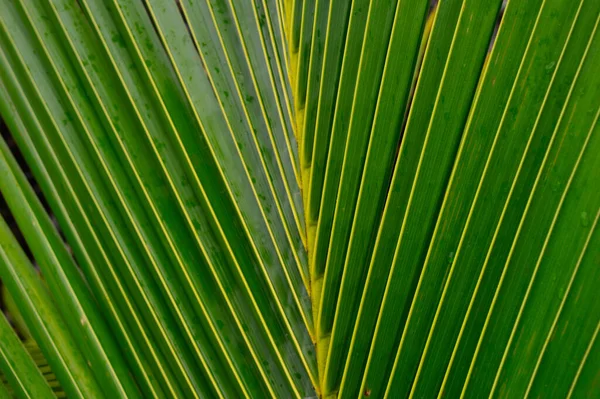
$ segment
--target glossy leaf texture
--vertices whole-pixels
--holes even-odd
[[[17,221],[27,240],[44,247],[37,252],[30,243],[37,264],[54,263],[57,269],[40,267],[54,299],[73,333],[81,334],[81,357],[92,364],[93,379],[108,397],[195,397],[314,396],[317,371],[312,337],[312,316],[307,285],[308,262],[303,240],[305,234],[292,123],[292,115],[280,5],[268,0],[242,4],[237,2],[41,1],[3,1],[0,26],[2,77],[2,114],[51,207],[73,253],[72,259],[49,221],[36,219],[36,200],[19,191],[8,204],[13,214],[26,213]],[[50,280],[51,273],[68,274],[69,264],[79,266],[85,280],[65,281]],[[18,171],[3,168],[3,195],[8,199],[17,188],[11,183]],[[94,299],[93,308],[84,308],[85,295]],[[83,330],[89,331],[93,344],[84,342]],[[125,385],[133,375],[135,386]],[[25,202],[34,209],[20,209]],[[95,326],[91,316],[100,316]]]
[[[8,0],[0,2],[0,114],[8,131],[0,143],[0,185],[4,206],[0,229],[0,280],[5,291],[0,326],[0,397],[163,398],[265,398],[600,397],[600,307],[596,292],[600,277],[600,1],[588,0]]]
[[[591,299],[580,303],[581,315],[577,322],[585,336],[566,338],[548,355],[559,321],[579,317],[567,310],[586,258],[593,264],[590,246],[600,205],[595,198],[600,187],[591,163],[598,159],[594,141],[600,104],[597,51],[599,9],[597,1],[453,1],[341,2],[316,2],[312,53],[321,67],[309,64],[306,103],[297,119],[304,187],[314,315],[321,388],[324,397],[485,397],[568,396],[579,366],[598,356],[591,347],[600,318]],[[568,377],[558,381],[543,363],[558,364],[560,358],[571,365]],[[600,389],[588,373],[585,389],[598,395]],[[299,59],[297,77],[301,81],[305,67]],[[585,281],[591,287],[600,281],[592,276]]]

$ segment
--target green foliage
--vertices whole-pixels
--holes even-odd
[[[0,397],[147,398],[484,397],[600,397],[600,302],[595,291],[600,281],[600,29],[600,2],[591,0],[311,0],[7,0],[0,3],[0,113],[23,159],[3,139],[0,143],[0,190],[14,223],[0,219],[0,279],[7,293],[7,320],[0,314]]]

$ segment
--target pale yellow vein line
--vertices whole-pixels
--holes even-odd
[[[128,299],[122,286],[115,273],[113,264],[109,261],[105,251],[98,238],[96,232],[92,229],[90,220],[84,211],[79,198],[75,195],[75,191],[66,176],[64,170],[61,165],[46,139],[45,138],[43,143],[38,143],[38,146],[45,145],[48,149],[53,161],[60,173],[62,182],[65,186],[81,215],[83,220],[99,250],[113,277],[117,286],[137,324],[140,331],[144,332],[139,320]],[[113,303],[108,294],[104,284],[98,275],[97,270],[93,270],[94,278],[98,283],[104,295],[107,299],[112,313],[124,334],[130,349],[146,380],[151,381],[145,369],[145,365],[140,359],[139,355],[123,325],[123,321],[116,311]],[[35,153],[38,158],[39,156],[30,137],[27,137],[28,145]],[[32,120],[38,127],[39,132],[43,131],[37,118]],[[158,397],[152,384],[148,382],[149,386],[153,392],[154,397]],[[147,345],[151,348],[147,335],[143,333]],[[29,112],[33,115],[33,111],[29,108]],[[2,53],[2,61],[4,61],[4,57]],[[14,81],[18,81],[15,76]]]
[[[494,310],[498,295],[503,284],[504,278],[514,251],[516,244],[542,174],[547,160],[552,148],[553,143],[560,128],[560,124],[566,111],[571,96],[574,90],[575,84],[578,79],[584,60],[591,43],[591,41],[589,41],[584,56],[580,62],[575,76],[571,84],[567,97],[563,106],[555,129],[550,140],[537,176],[533,186],[514,239],[503,269],[503,271],[499,282],[479,340],[481,340],[485,334],[488,323]],[[510,346],[528,296],[539,266],[539,260],[534,269],[527,291],[504,352],[500,365],[499,365],[490,396],[493,395]],[[541,254],[543,254],[568,190],[588,142],[593,126],[592,125],[581,152],[574,167],[573,171],[565,188],[543,246]],[[528,141],[517,172],[510,191],[497,228],[499,229],[510,200],[532,140],[533,134]],[[563,47],[559,60],[561,61],[572,34],[583,4],[582,1],[572,22],[569,33]],[[556,68],[550,83],[551,86],[559,68]],[[489,256],[495,240],[494,240],[490,246]],[[546,97],[547,97],[550,89],[547,90]],[[539,115],[535,127],[539,121]]]
[[[536,28],[540,18],[541,12],[544,6],[545,0],[544,1],[539,11],[522,58],[507,101],[501,119],[498,129],[496,131],[489,156],[484,167],[484,171],[480,180],[479,184],[473,204],[470,210],[466,226],[467,226],[468,226],[475,203],[479,196],[480,190],[488,170],[492,155],[495,149],[501,128],[503,125],[507,114],[508,106],[513,96],[518,80],[523,68],[525,56],[528,52],[531,45]],[[452,366],[468,320],[485,271],[490,254],[489,251],[481,271],[465,315],[459,334],[455,343],[451,357],[445,373],[444,378],[438,395],[438,399],[442,394],[445,386],[448,380],[449,374]],[[458,247],[461,248],[466,229],[466,227]],[[503,24],[501,24],[498,35],[501,33]],[[492,240],[492,245],[495,240],[497,231]],[[537,121],[542,114],[538,113]],[[454,173],[450,180],[453,181]],[[495,46],[492,55],[495,53]],[[489,62],[486,67],[487,70]]]
[[[107,227],[123,259],[127,265],[129,270],[149,309],[156,321],[156,324],[161,333],[166,337],[164,327],[159,323],[156,315],[138,279],[133,270],[129,261],[124,253],[120,243],[105,216],[95,197],[92,193],[93,191],[83,177],[84,175],[64,137],[61,133],[50,111],[46,108],[49,118],[52,120],[54,127],[57,132],[66,151],[67,151],[81,178],[89,192],[91,197]],[[61,85],[65,94],[69,99],[71,104],[73,104],[72,99],[53,61],[49,56],[46,48],[42,46],[47,58],[53,69],[57,79]],[[42,95],[36,89],[37,95],[44,104],[47,107],[45,100]],[[109,173],[108,178],[110,182],[116,190],[116,184]],[[80,121],[84,120],[77,110],[73,105],[73,108]],[[173,354],[175,352],[170,341],[166,340]],[[118,190],[117,192],[120,201],[123,201],[123,195]],[[34,82],[28,70],[24,68],[25,73],[29,75],[30,80]],[[107,172],[106,165],[101,159],[101,165]],[[85,129],[85,125],[81,122],[88,137],[90,137],[90,133]],[[25,65],[21,58],[20,62]],[[11,45],[16,49],[14,43]],[[131,217],[130,212],[127,216]],[[4,29],[6,29],[2,23]]]
[[[462,233],[460,241],[451,265],[450,270],[443,289],[441,297],[438,303],[432,324],[429,330],[428,336],[419,363],[416,374],[409,396],[414,397],[416,387],[417,387],[424,363],[440,314],[455,268],[459,254],[463,244],[468,227],[483,184],[495,147],[499,134],[501,124],[497,130],[490,152],[486,161],[482,175]],[[446,190],[439,215],[443,215],[448,204],[450,192],[450,190]],[[430,258],[432,255],[432,248],[430,245],[424,264],[420,279],[423,278],[424,273],[428,267]],[[466,139],[462,138],[456,158],[460,161],[464,150],[464,146]],[[448,187],[452,187],[455,178],[457,169],[455,164],[448,183]],[[468,134],[474,115],[471,111],[465,129],[465,136]],[[481,87],[476,92],[472,108],[476,107],[480,99]],[[484,80],[488,74],[489,63],[485,63],[480,81]],[[433,234],[433,238],[437,237],[438,232],[441,225],[439,218]],[[498,34],[503,29],[501,23]],[[421,281],[419,281],[419,286],[421,285]]]
[[[189,227],[193,233],[195,239],[211,269],[211,271],[216,280],[229,308],[233,315],[239,330],[249,349],[258,368],[266,382],[267,381],[262,367],[258,361],[255,353],[246,335],[232,306],[218,277],[211,259],[208,255],[205,247],[198,236],[196,231],[193,226],[191,219],[176,189],[172,180],[169,175],[169,183],[177,199],[179,205],[183,212]],[[215,328],[195,288],[193,288],[197,301],[202,308],[214,334],[217,339],[222,350],[226,356],[228,363],[235,373],[238,379],[237,371],[234,369],[229,356],[222,343],[218,332]],[[144,66],[144,70],[152,86],[164,112],[168,120],[172,132],[177,135],[176,129],[163,101],[157,89],[153,78],[147,67]],[[119,8],[117,8],[135,47],[137,55],[141,60],[141,55],[138,44],[133,38],[131,31],[124,18]],[[242,387],[246,395],[249,395],[245,387]],[[190,286],[195,287],[190,279]],[[271,388],[267,382],[267,386]],[[187,271],[183,271],[185,272],[187,276]]]
[[[244,56],[248,64],[252,83],[258,95],[259,103],[263,117],[266,122],[267,130],[271,144],[274,149],[275,157],[278,166],[283,179],[285,190],[291,201],[291,192],[278,149],[276,145],[273,131],[269,123],[262,91],[259,86],[254,68],[252,67],[251,58],[249,55],[246,37],[242,32],[237,11],[235,5],[232,1],[227,0],[231,10],[235,24],[234,24],[239,37]],[[255,25],[261,39],[260,41],[263,59],[267,65],[269,81],[271,87],[274,91],[277,104],[276,106],[278,119],[281,121],[281,126],[292,166],[295,181],[300,182],[300,176],[295,163],[287,124],[286,124],[278,94],[275,88],[276,86],[272,70],[268,58],[264,40],[256,12],[256,8],[252,7]],[[292,207],[295,222],[299,231],[302,231],[299,216],[295,208],[296,207]],[[215,20],[219,37],[223,36],[222,35]]]
[[[515,335],[520,322],[539,269],[542,260],[553,232],[561,210],[584,154],[593,131],[593,127],[590,129],[572,172],[567,182],[549,229],[548,230],[542,249],[535,266],[517,316],[515,320],[499,366],[496,373],[490,396],[493,396],[498,385],[502,371],[504,366]],[[537,185],[542,174],[542,169],[550,152],[549,150],[545,156],[543,163],[533,188],[525,211],[508,257],[505,266],[505,271],[508,267],[511,259],[523,225],[529,209],[529,206],[534,196]],[[503,280],[501,280],[496,293],[498,293],[502,285]],[[596,121],[600,113],[600,108],[596,115]],[[549,148],[554,140],[554,135],[553,135]]]
[[[300,104],[298,101],[299,97],[299,93],[301,89],[299,76],[301,67],[300,63],[306,51],[308,51],[310,56],[310,44],[306,46],[303,39],[306,33],[310,19],[308,10],[310,6],[315,7],[319,0],[312,0],[310,1],[303,1],[299,40],[299,46],[296,59],[296,71],[294,79],[294,85],[293,90],[296,103],[295,104],[296,110],[301,110],[305,108],[305,104]],[[314,7],[313,9],[313,15],[314,13]]]
[[[307,75],[307,83],[305,100],[307,103],[311,96],[313,91],[316,90],[317,94],[317,105],[318,103],[318,96],[320,89],[321,83],[316,84],[315,80],[311,79],[313,72],[313,68],[322,70],[324,62],[326,46],[323,46],[322,50],[323,54],[321,58],[321,64],[316,64],[313,55],[317,47],[317,37],[319,14],[323,12],[327,12],[327,22],[329,22],[329,12],[330,6],[326,8],[320,5],[322,0],[314,0],[314,19],[311,36],[310,47],[310,54]],[[303,131],[297,133],[302,137],[303,147],[306,145],[307,125],[304,116],[302,125],[298,127]],[[304,167],[309,167],[311,163],[310,162]],[[329,26],[326,26],[326,33]],[[323,75],[320,74],[322,81]],[[325,38],[327,41],[327,33]],[[303,109],[307,109],[306,105]],[[314,135],[313,137],[313,143],[314,141]]]
[[[121,140],[117,136],[120,146],[126,157],[153,211],[156,221],[160,226],[164,236],[180,268],[185,275],[188,286],[192,289],[196,302],[200,307],[205,320],[208,322],[210,330],[217,341],[218,346],[222,353],[235,378],[246,397],[250,396],[249,395],[246,388],[239,375],[237,368],[234,367],[229,353],[224,346],[223,340],[212,320],[195,286],[176,246],[149,195],[143,187],[142,181],[134,165],[130,155],[127,151]],[[136,111],[139,121],[144,127],[144,131],[164,174],[177,201],[184,213],[187,213],[167,167],[161,158],[157,148],[144,122],[134,101],[130,98],[131,103]],[[187,323],[185,318],[181,313],[174,298],[170,294],[169,287],[164,287],[170,297],[172,305],[179,317],[189,338],[206,370],[216,387],[218,386],[202,353]],[[170,117],[161,101],[162,108],[171,123]],[[130,95],[124,82],[122,81],[122,85]],[[93,19],[93,14],[90,9],[89,13]],[[115,6],[118,11],[122,15],[118,6]],[[118,67],[114,64],[115,72]],[[105,45],[105,41],[101,39]]]
[[[207,205],[211,218],[215,221],[219,235],[223,238],[226,249],[229,253],[233,254],[231,246],[227,239],[222,227],[218,222],[218,219],[214,210],[208,199],[207,195],[199,178],[192,165],[191,160],[178,136],[178,143],[184,152],[185,160],[194,179],[195,183],[201,191]],[[169,48],[164,34],[159,26],[159,35],[165,44],[165,48],[177,75],[188,102],[193,105],[193,101],[172,53]],[[237,259],[231,254],[232,259],[246,289],[248,293],[253,306],[262,324],[266,324],[247,282]],[[196,108],[191,106],[195,118],[203,134],[206,135],[206,130]],[[283,363],[279,350],[269,330],[267,328],[265,331],[277,354],[279,360]],[[212,159],[217,160],[214,148],[208,139],[207,143]],[[223,181],[227,182],[222,167],[219,162],[216,162],[216,166]],[[232,202],[237,214],[242,215],[238,203],[234,200]],[[245,234],[249,236],[249,232],[245,220],[241,217],[241,221],[244,227]],[[233,199],[235,198],[233,194],[230,186],[226,184],[227,194]],[[284,317],[284,321],[287,325],[288,329],[290,328],[287,318]],[[147,3],[150,10],[152,10],[152,5]],[[156,22],[156,17],[152,11],[153,18]],[[277,303],[279,308],[282,313],[281,305]],[[250,244],[254,244],[252,240]]]
[[[154,255],[149,255],[153,252],[148,248],[147,251],[150,260],[168,298],[188,337],[189,341],[193,346],[197,356],[203,367],[216,392],[221,396],[220,388],[197,343],[190,328],[177,303],[162,272],[161,272]],[[152,211],[152,212],[171,248],[175,251],[173,245],[171,238],[168,234],[156,207],[142,181],[142,179],[134,165],[132,160],[111,119],[108,111],[88,74],[82,66],[84,72],[106,118],[110,125],[115,137],[119,143],[120,148],[123,152],[141,190]],[[116,62],[107,45],[105,40],[102,35],[101,30],[90,9],[86,1],[81,4],[86,8],[89,16],[89,20],[98,34],[97,36],[105,49],[113,67],[114,72],[118,77],[129,101],[132,105],[137,118],[142,126],[143,130],[148,138],[150,135],[148,129],[142,118],[122,75],[117,66]],[[140,230],[138,235],[145,248],[147,244]],[[190,377],[186,377],[192,391],[194,391]],[[179,263],[183,266],[177,252],[174,253]],[[133,223],[136,230],[140,229],[137,223]],[[128,209],[127,213],[131,212],[124,202],[122,204]],[[111,175],[107,168],[107,175]],[[81,58],[77,55],[78,62]],[[182,373],[187,376],[187,372]],[[100,152],[97,153],[100,158]],[[131,219],[133,222],[133,215]]]
[[[542,348],[538,356],[535,367],[531,375],[524,397],[528,398],[536,376],[542,361],[543,357],[557,325],[563,309],[566,303],[580,267],[585,255],[594,232],[600,218],[600,210],[599,210],[594,221],[576,264],[565,292],[550,329],[547,334]]]
[[[373,253],[370,261],[364,290],[361,299],[355,325],[353,331],[347,358],[349,358],[354,349],[356,340],[360,332],[359,327],[362,315],[365,310],[365,301],[368,295],[368,287],[370,286],[372,274],[374,269],[374,264],[375,256],[383,235],[383,231],[380,226],[376,236]],[[350,368],[350,363],[346,361],[340,387],[339,396],[343,395],[343,393]],[[381,220],[386,220],[390,211],[390,202],[388,196],[388,201],[386,201],[382,215]],[[400,145],[398,161],[406,149],[405,146],[406,140],[402,140]],[[424,81],[418,80],[414,96],[417,96]],[[432,31],[435,30],[439,7],[436,7]],[[430,42],[428,42],[423,59],[427,59],[430,49]],[[395,167],[393,172],[391,182],[395,181],[399,168]],[[407,127],[409,126],[413,115],[411,111],[408,117]],[[375,331],[373,336],[375,336],[378,328],[378,322]],[[368,362],[371,356],[371,350],[369,352]],[[371,308],[366,311],[371,311]]]
[[[533,194],[537,185],[542,170],[549,153],[547,150],[535,183],[531,191],[531,195],[526,206],[521,222],[519,226],[508,257],[499,282],[481,333],[477,345],[462,392],[461,397],[464,397],[470,378],[472,374],[477,357],[493,311],[498,298],[498,295],[504,279],[507,270],[506,266],[510,260],[516,239],[520,232],[526,214],[529,208]],[[523,156],[520,162],[517,174],[510,189],[508,198],[503,209],[501,216],[496,228],[492,242],[490,245],[484,264],[484,269],[488,262],[503,220],[505,215],[516,184],[516,180],[519,175],[531,142],[531,137],[528,142]],[[547,148],[550,149],[559,126],[558,123]],[[564,106],[558,121],[560,121],[565,111]],[[570,92],[573,90],[573,86],[571,86]],[[573,28],[575,21],[574,19],[572,28]]]
[[[49,344],[56,355],[57,360],[60,362],[67,375],[72,382],[73,386],[81,398],[83,394],[78,383],[80,381],[75,376],[69,366],[69,362],[56,344],[42,316],[39,312],[36,306],[29,295],[25,294],[24,299],[31,310],[42,332],[47,338]],[[4,246],[12,244],[0,241],[0,258],[5,264],[14,281],[22,292],[27,293],[28,290],[14,270],[13,262],[5,251]]]
[[[239,331],[250,352],[255,364],[267,386],[273,395],[271,384],[268,383],[268,379],[246,334],[222,283],[217,273],[211,258],[208,254],[205,246],[198,235],[190,216],[174,184],[173,180],[168,173],[160,157],[159,161],[167,177],[170,187],[185,218],[189,228],[209,267],[216,281],[230,311],[235,321]],[[249,395],[245,387],[242,383],[237,371],[234,367],[229,355],[225,348],[220,336],[211,319],[189,275],[188,271],[184,268],[183,270],[187,277],[188,283],[194,291],[195,298],[201,308],[222,351],[226,357],[228,363],[240,383],[245,395]],[[158,91],[153,76],[143,62],[141,62],[145,73],[161,106],[168,121],[171,132],[178,138],[177,130],[170,115],[167,110],[164,102]],[[140,60],[143,58],[138,45],[134,38],[130,28],[125,19],[118,5],[117,8],[119,14],[136,50],[136,53]]]
[[[280,250],[260,199],[255,186],[251,183],[251,188],[260,210],[271,241],[283,268],[284,274],[294,296],[294,299],[302,315],[308,331],[311,332],[311,324],[303,310],[295,288],[291,280]],[[302,271],[297,252],[294,247],[294,243],[278,197],[272,181],[269,177],[267,167],[255,134],[251,134],[254,143],[272,195],[275,200],[274,202],[280,216],[285,233],[298,269]],[[207,4],[212,19],[217,31],[221,48],[225,57],[234,82],[235,89],[241,102],[247,124],[251,128],[250,116],[247,109],[244,104],[244,99],[238,82],[226,47],[221,32],[219,31],[215,16],[211,6]],[[244,167],[247,178],[251,181],[250,172],[239,147],[236,146],[236,150]],[[219,101],[219,105],[228,125],[232,137],[235,142],[235,136],[230,124],[229,116]],[[214,78],[207,68],[207,75],[213,88],[215,88]],[[197,47],[200,48],[198,40],[192,28],[191,32],[192,38]],[[182,2],[182,9],[187,20],[189,21],[188,12]],[[249,240],[255,248],[256,246],[251,234],[248,234]],[[200,50],[199,54],[203,62],[206,63],[204,55]],[[264,275],[268,277],[268,273],[261,262]],[[255,78],[253,81],[258,94],[258,85]],[[287,193],[291,202],[291,196],[288,185],[288,189]],[[284,186],[287,184],[285,177],[282,175]],[[265,114],[263,114],[266,122],[269,122]],[[274,149],[276,149],[275,143],[271,140]],[[281,164],[279,164],[281,173],[283,171]],[[262,100],[260,94],[259,95],[259,104]],[[276,158],[278,158],[277,150],[275,152]],[[242,36],[238,28],[238,35]],[[248,60],[247,53],[245,53],[247,61]],[[292,211],[294,214],[294,208],[292,205]]]
[[[581,361],[576,374],[569,390],[567,397],[569,399],[573,396],[573,393],[586,362],[598,336],[600,331],[600,322],[599,322],[593,335],[590,341],[583,357]]]
[[[417,380],[423,365],[439,315],[455,268],[458,256],[463,246],[466,232],[470,224],[471,218],[473,215],[474,209],[479,197],[484,180],[487,175],[488,168],[498,140],[500,130],[503,125],[507,107],[506,106],[502,119],[497,131],[481,177],[479,183],[458,247],[456,255],[452,264],[448,278],[444,287],[443,293],[437,308],[435,318],[429,333],[425,349],[420,361],[419,368],[417,372]],[[447,380],[448,373],[454,358],[456,349],[463,333],[464,322],[456,342],[439,394],[441,395]],[[543,104],[545,103],[548,96],[558,68],[556,68],[550,84],[545,96]],[[508,103],[509,103],[517,83],[518,78],[514,81]],[[534,131],[541,115],[541,110],[545,107],[542,105],[532,132]],[[472,302],[472,300],[465,316],[465,322],[468,318]],[[458,156],[459,160],[464,146],[461,144]],[[559,59],[559,65],[566,48],[566,44]],[[524,58],[523,56],[519,69],[518,76],[523,65]],[[455,177],[453,172],[449,185],[451,185]],[[442,213],[446,206],[446,197],[442,207]],[[469,131],[471,117],[465,130]],[[531,35],[525,52],[531,43]],[[478,283],[476,289],[472,297],[473,299],[477,292]],[[484,267],[480,275],[480,280],[486,267]],[[416,383],[414,383],[412,388],[414,392]],[[485,74],[489,65],[490,64],[486,64]],[[429,254],[427,255],[426,265],[429,259]],[[503,30],[501,24],[500,30]],[[478,91],[477,97],[480,95]],[[447,191],[446,196],[449,196]]]
[[[109,370],[110,376],[121,396],[127,396],[121,381],[108,357],[108,355],[104,349],[98,336],[96,331],[90,323],[82,324],[82,330],[88,331],[87,335],[102,358]],[[31,227],[36,231],[38,242],[46,248],[48,260],[55,265],[60,265],[59,259],[54,247],[50,243],[34,210],[30,206],[24,207],[29,217]],[[57,267],[55,272],[63,283],[64,289],[73,302],[73,311],[77,317],[85,317],[85,310],[71,283],[65,273],[63,268]],[[25,187],[23,187],[16,177],[15,171],[11,170],[11,184],[15,185],[25,199],[26,198]],[[0,159],[5,157],[0,150]]]
[[[281,99],[276,89],[275,74],[271,65],[267,51],[266,40],[260,26],[259,17],[257,13],[257,7],[252,7],[255,23],[260,35],[264,59],[268,66],[269,72],[269,78],[277,100],[278,109],[278,113],[281,119],[286,144],[296,183],[300,184],[300,174],[298,170],[298,166],[294,157],[292,148],[293,144],[290,140],[294,135],[293,131],[290,132],[290,128],[293,130],[292,125],[288,126],[284,113],[288,116],[291,124],[293,124],[293,115],[290,104],[289,94],[286,89],[285,80],[281,69],[279,53],[277,50],[277,43],[275,40],[271,23],[270,13],[264,0],[262,0],[262,5],[267,23],[267,28],[271,44],[276,61],[277,74],[279,77],[279,82],[283,91],[283,104],[281,104]]]
[[[24,381],[15,369],[12,364],[12,360],[6,352],[0,346],[0,357],[4,358],[4,363],[8,368],[10,372],[15,378],[18,384],[26,398],[32,398],[30,393],[26,386],[27,383]],[[2,314],[0,317],[4,317]],[[8,262],[7,265],[11,263]],[[1,386],[1,381],[0,384]]]
[[[339,315],[341,311],[342,304],[340,298],[345,286],[346,280],[346,273],[348,265],[348,258],[346,257],[344,261],[338,296],[335,308],[334,318],[330,333],[331,341],[334,339]],[[394,14],[394,18],[390,32],[390,40],[387,46],[386,51],[384,67],[381,79],[385,79],[388,69],[388,62],[389,52],[392,47],[392,41],[401,9],[400,4],[397,4]],[[369,7],[363,42],[359,64],[359,71],[362,71],[362,65],[365,49],[368,44],[367,37],[368,31],[372,22],[371,15],[372,7]],[[337,224],[336,221],[342,211],[339,209],[340,193],[338,193],[335,206],[331,236],[333,237],[336,231]],[[328,284],[327,273],[330,263],[330,258],[332,250],[331,242],[328,248],[322,290],[326,292]],[[349,132],[345,148],[340,181],[340,189],[344,180],[344,172],[346,169],[347,156],[350,138],[350,132]],[[323,375],[328,375],[331,365],[332,344],[328,346],[324,371]],[[381,92],[381,88],[377,96],[373,120],[370,128],[372,132],[373,130],[380,106]],[[318,319],[317,323],[320,329],[322,315],[324,304],[324,295],[321,294],[318,312]],[[354,221],[357,214],[355,211],[352,223],[347,249],[349,249],[354,237]],[[349,126],[352,126],[352,122],[357,99],[357,91],[355,90]],[[358,209],[358,204],[361,199],[364,175],[364,173],[361,178],[361,182],[355,209]],[[371,151],[371,140],[374,136],[370,135],[365,164],[363,166],[365,168]],[[357,87],[360,83],[360,77],[358,78]]]
[[[298,308],[308,333],[312,332],[312,326],[307,315],[302,306],[295,288],[292,282],[279,248],[265,214],[262,205],[259,206],[269,234],[269,235],[281,264],[284,274],[292,293],[293,298]],[[279,298],[270,279],[269,275],[262,261],[260,264],[266,281],[276,300],[277,305],[291,337],[293,337],[292,341],[297,351],[312,380],[314,377],[297,339],[296,335],[297,331],[292,328],[280,302]],[[238,18],[232,3],[230,1],[230,5],[234,18],[236,29],[241,40],[244,55],[250,67],[251,65],[250,60],[245,41],[243,37]],[[255,252],[258,257],[258,251],[251,234],[248,233],[249,241],[252,245]],[[250,69],[253,82],[258,92],[258,84],[252,68]],[[293,255],[300,271],[299,259],[296,251],[292,251]],[[289,231],[284,224],[289,242],[292,243]],[[254,185],[251,186],[259,204],[261,204],[258,198]],[[211,6],[210,8],[213,21],[216,26],[216,21]],[[264,107],[262,104],[262,98],[259,93],[259,102],[264,111]],[[220,30],[217,29],[222,44],[222,38]],[[273,147],[274,145],[271,130],[270,135]],[[275,201],[279,211],[281,212],[277,201]],[[247,229],[245,220],[242,217],[242,220]],[[270,189],[274,190],[272,184]],[[246,167],[246,172],[250,177]],[[278,156],[276,151],[276,157]]]
[[[247,46],[246,40],[241,28],[238,15],[234,3],[230,0],[226,0],[229,2],[235,24],[234,24],[239,37],[244,56],[247,63],[251,79],[258,96],[258,101],[264,121],[265,121],[270,143],[274,151],[275,159],[282,177],[285,190],[290,202],[292,212],[296,226],[301,238],[303,238],[300,217],[294,204],[293,198],[290,187],[276,142],[273,130],[269,123],[269,119],[267,114],[263,92],[260,88]],[[299,182],[300,178],[299,173],[296,168],[289,138],[288,128],[283,115],[280,102],[277,100],[277,116],[280,121],[289,154],[294,175],[295,181]],[[269,66],[269,82],[275,93],[276,100],[278,97],[272,71]],[[276,200],[277,209],[285,221],[277,196],[271,182],[269,180],[271,189]],[[222,35],[210,6],[211,14],[222,44]],[[265,62],[269,65],[266,53],[265,43],[261,39],[261,47]],[[262,154],[258,150],[265,172],[267,169]],[[229,57],[226,58],[233,75],[233,69]],[[257,22],[255,27],[263,39],[260,31],[260,26]],[[289,228],[285,222],[284,227],[289,237]],[[258,17],[253,6],[255,21],[257,21]],[[299,262],[295,253],[296,262]],[[242,104],[245,108],[243,100]],[[258,143],[256,145],[258,149]]]
[[[466,3],[467,0],[463,0],[461,6],[450,46],[446,58],[444,68],[437,93],[432,113],[430,117],[428,127],[423,144],[416,172],[411,189],[407,205],[407,209],[403,220],[401,229],[388,278],[383,299],[381,305],[381,309],[378,317],[376,331],[369,355],[369,359],[371,359],[375,346],[377,330],[378,330],[382,319],[383,311],[387,302],[387,296],[390,290],[392,277],[398,262],[398,258],[402,241],[405,239],[404,233],[406,226],[407,217],[412,206],[417,184],[422,170],[423,162],[429,141],[433,124],[438,107],[440,97],[444,87],[450,62],[457,40],[459,31],[465,15]],[[417,286],[403,330],[400,342],[395,357],[391,373],[385,390],[384,399],[389,396],[391,387],[398,364],[399,358],[404,346],[407,330],[413,315],[415,303],[414,299],[419,291],[422,283],[423,270]],[[364,374],[361,389],[365,388],[368,367]]]
[[[288,89],[290,70],[289,72],[288,48],[284,30],[284,23],[283,8],[280,0],[277,0],[276,9],[276,15],[272,17],[277,20],[278,32],[276,33],[272,33],[273,37],[277,33],[281,45],[281,52],[283,56],[283,60],[282,61],[280,55],[278,59],[280,64],[279,67],[281,71],[283,88],[286,94],[286,105],[287,111],[290,115],[290,119],[293,124],[294,117],[293,108],[291,104],[293,100],[291,97],[291,93]],[[270,29],[274,32],[276,30],[272,27],[273,21],[269,18]],[[265,2],[265,0],[263,0],[263,8],[270,10]],[[298,158],[295,161],[298,166]],[[273,15],[271,11],[268,14]]]

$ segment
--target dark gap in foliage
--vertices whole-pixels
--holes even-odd
[[[23,249],[29,259],[33,262],[33,257],[32,253],[26,243],[23,235],[10,209],[7,204],[3,194],[0,191],[0,214],[11,230],[12,234],[14,235],[20,245]]]
[[[494,30],[492,34],[488,48],[488,52],[489,54],[492,50],[495,43],[501,22],[504,15],[505,9],[507,4],[507,0],[503,0],[502,6],[501,7],[496,18],[496,20]]]
[[[205,70],[206,72],[206,66],[205,66],[201,56],[201,50],[196,42],[197,41],[192,38],[194,37],[191,31],[189,22],[187,18],[179,1],[176,2],[178,10],[185,25],[186,29],[187,32],[191,39],[191,43],[192,43],[196,51],[197,52],[201,62],[201,64]]]
[[[11,391],[11,390],[5,378],[2,375],[2,378],[0,380],[0,385],[1,383],[10,395]]]
[[[28,181],[49,217],[68,251],[71,253],[71,249],[67,242],[64,233],[60,227],[56,218],[52,210],[23,155],[17,145],[4,121],[0,117],[0,130],[2,138],[6,143],[8,147]],[[33,265],[37,267],[33,254],[26,241],[2,193],[0,191],[0,214],[4,219],[23,250]]]
[[[208,71],[201,53],[202,50],[199,45],[194,38],[193,34],[190,27],[190,24],[181,4],[181,0],[176,0],[176,4],[181,17],[184,22],[187,32],[191,39],[191,42],[199,56],[200,64],[203,68],[206,74],[208,75]],[[210,3],[208,7],[211,7]]]
[[[152,13],[151,13],[147,3],[148,0],[146,0],[142,2],[145,11],[149,18],[148,18],[157,36],[160,38],[160,36],[159,32],[160,32],[153,17]],[[180,6],[179,1],[178,3],[177,1],[178,9]],[[160,40],[162,44],[162,39],[160,39]]]
[[[41,194],[39,187],[34,178],[25,160],[17,146],[8,129],[8,128],[2,119],[0,119],[0,130],[3,141],[4,140],[38,196],[41,200],[47,212],[49,211],[48,205],[47,203]],[[0,214],[8,225],[16,239],[29,259],[34,263],[33,255],[29,247],[26,242],[24,237],[4,197],[3,193],[0,192]]]
[[[0,279],[0,312],[5,313],[6,317],[32,357],[39,359],[34,361],[38,367],[45,370],[42,372],[48,383],[56,382],[56,378],[39,346],[31,337],[29,332],[22,330],[28,328],[18,322],[19,316],[13,314],[8,310],[4,290]],[[41,203],[44,209],[48,214],[58,232],[66,247],[70,252],[70,248],[66,242],[65,237],[52,211],[22,153],[18,147],[5,122],[0,117],[0,133],[2,138],[5,142]],[[33,254],[24,237],[2,193],[0,191],[0,213],[26,255],[35,267],[37,267]],[[52,388],[57,398],[64,398],[66,395],[59,384],[55,384]],[[0,384],[4,384],[9,393],[14,392],[0,371]],[[13,302],[12,312],[15,306],[19,306]]]
[[[32,252],[27,244],[23,235],[1,191],[0,194],[0,215],[9,227],[12,233],[27,256],[34,265],[35,263]],[[7,126],[0,117],[0,133],[2,138],[6,143],[28,179],[39,195],[39,187],[36,183],[28,166],[10,133]],[[1,279],[0,281],[0,311],[6,313],[9,322],[13,323],[13,318],[7,313],[6,306],[6,300],[4,296],[4,292]],[[3,378],[1,371],[0,374],[0,383],[4,382],[10,392],[10,389]],[[47,203],[43,201],[45,207],[47,207]],[[17,329],[14,330],[18,333]]]

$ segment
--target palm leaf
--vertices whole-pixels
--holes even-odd
[[[0,279],[8,291],[7,314],[15,326],[0,319],[2,346],[0,395],[91,397],[278,397],[598,397],[600,305],[597,300],[600,202],[600,73],[600,2],[589,0],[478,1],[474,0],[251,0],[10,0],[0,3],[0,114],[8,129],[0,145],[0,190],[6,205],[0,225]]]
[[[10,386],[14,388],[20,396],[28,397],[53,398],[54,396],[37,366],[29,355],[24,346],[4,316],[1,316],[0,325],[0,332],[2,340],[0,342],[0,360],[3,370],[9,370],[5,378],[10,381]]]

